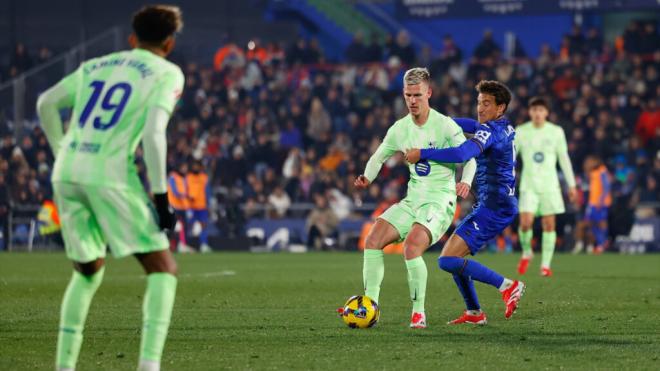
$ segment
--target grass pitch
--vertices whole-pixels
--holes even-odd
[[[386,275],[381,292],[381,321],[373,328],[365,330],[348,329],[334,311],[350,296],[361,293],[362,259],[357,253],[263,254],[221,253],[206,255],[177,256],[180,272],[177,300],[162,365],[164,370],[264,369],[590,369],[660,369],[660,256],[580,256],[558,255],[554,262],[555,277],[549,279],[538,276],[539,257],[533,261],[525,280],[528,288],[517,314],[505,321],[499,292],[491,287],[477,283],[482,306],[490,320],[485,327],[450,327],[444,323],[460,314],[464,306],[450,275],[438,270],[434,253],[425,255],[429,270],[426,310],[430,328],[423,330],[408,329],[410,309],[405,269],[401,256],[386,256]],[[0,254],[0,370],[53,369],[60,301],[72,269],[63,254]],[[145,279],[134,259],[108,260],[104,282],[95,298],[89,314],[78,370],[130,370],[136,368],[141,324],[141,308]],[[518,255],[481,255],[477,259],[510,277],[514,277]]]

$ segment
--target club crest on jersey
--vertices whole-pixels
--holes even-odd
[[[533,160],[538,163],[542,163],[544,160],[544,154],[541,152],[535,152],[533,156]]]
[[[476,132],[474,136],[474,139],[478,140],[479,142],[485,145],[488,139],[491,135],[491,133],[487,131],[483,130],[480,130]]]
[[[418,176],[427,176],[430,174],[431,168],[430,163],[426,160],[421,160],[415,164],[415,171]]]

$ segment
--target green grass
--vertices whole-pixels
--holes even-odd
[[[554,277],[546,280],[537,275],[538,257],[526,278],[528,288],[518,312],[509,320],[503,319],[503,305],[496,289],[477,283],[482,305],[490,319],[486,327],[449,327],[444,323],[462,312],[462,301],[449,275],[437,269],[435,254],[428,254],[429,282],[426,307],[430,328],[420,331],[407,328],[410,312],[404,265],[400,256],[387,256],[386,274],[381,293],[381,321],[373,329],[355,330],[347,328],[334,312],[348,296],[361,293],[361,255],[353,253],[279,254],[220,253],[211,255],[179,256],[180,274],[178,295],[163,361],[164,370],[249,369],[581,369],[660,369],[660,256],[556,256]],[[52,369],[60,300],[70,275],[70,266],[62,254],[0,254],[0,370]],[[127,370],[135,368],[139,343],[142,295],[145,281],[135,260],[109,260],[104,282],[96,296],[89,315],[78,370]],[[513,275],[517,256],[482,255],[479,260],[507,275]]]

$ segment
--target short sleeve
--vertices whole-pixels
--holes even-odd
[[[486,150],[493,142],[493,134],[492,130],[489,126],[485,125],[481,125],[476,131],[473,138],[470,139],[477,143],[481,149],[482,152]]]
[[[184,78],[183,74],[179,68],[175,68],[163,75],[156,84],[157,86],[153,98],[151,102],[151,106],[155,106],[163,108],[170,114],[173,112],[174,108],[180,97],[184,86]]]

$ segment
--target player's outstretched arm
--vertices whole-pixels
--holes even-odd
[[[169,113],[162,107],[154,106],[148,111],[144,129],[142,142],[144,154],[144,158],[147,170],[147,175],[154,198],[154,201],[159,218],[159,224],[162,229],[173,229],[176,222],[174,215],[169,206],[167,195],[166,162],[167,143],[166,138],[166,130],[169,119]]]
[[[480,125],[478,121],[470,118],[451,118],[460,126],[464,133],[474,134],[476,131],[479,125]]]
[[[64,133],[63,126],[59,111],[59,109],[73,107],[75,99],[75,92],[72,92],[72,80],[76,77],[75,74],[70,75],[40,95],[37,101],[37,111],[41,124],[54,156],[57,156]]]
[[[472,140],[468,140],[458,147],[454,147],[442,149],[422,149],[420,152],[420,160],[431,160],[443,163],[461,163],[478,156],[481,152],[481,148],[477,143]]]

